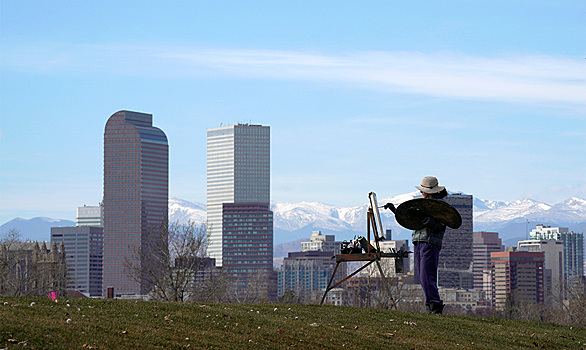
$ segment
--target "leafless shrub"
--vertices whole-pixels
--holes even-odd
[[[149,239],[140,246],[129,247],[133,252],[132,256],[125,261],[125,268],[133,279],[148,286],[153,299],[163,301],[172,301],[183,302],[188,300],[201,286],[206,278],[205,270],[212,265],[211,260],[205,258],[207,246],[206,231],[205,225],[198,226],[192,222],[185,224],[164,222],[160,225],[151,229],[148,234]]]

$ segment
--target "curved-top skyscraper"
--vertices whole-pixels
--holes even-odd
[[[145,278],[133,278],[125,267],[129,262],[138,263],[143,266],[142,262],[137,260],[137,251],[144,256],[152,256],[153,236],[154,228],[166,222],[168,215],[168,143],[165,133],[152,125],[152,115],[128,111],[120,111],[113,114],[106,123],[104,135],[104,168],[103,213],[104,238],[103,243],[103,296],[108,287],[114,287],[115,296],[123,294],[146,294],[150,290]]]

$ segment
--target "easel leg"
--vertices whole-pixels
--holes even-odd
[[[325,291],[323,295],[321,300],[320,305],[322,305],[325,299],[327,292],[330,290],[330,286],[335,276],[337,270],[340,263],[341,262],[337,262],[336,266],[329,281]]]
[[[330,290],[336,287],[352,277],[361,271],[366,268],[376,260],[372,260],[367,263],[349,275],[332,286],[330,286],[331,283],[335,275],[338,266],[340,262],[337,263],[336,268],[335,268],[327,288],[326,289],[322,298],[320,305],[324,302],[326,295],[329,291]]]
[[[377,258],[376,262],[379,272],[381,276],[382,281],[384,285],[388,296],[392,303],[392,308],[393,306],[396,310],[397,308],[389,286],[388,281],[384,273],[380,264],[380,262]]]

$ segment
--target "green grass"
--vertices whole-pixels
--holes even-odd
[[[255,304],[186,304],[119,300],[89,299],[61,299],[56,303],[46,298],[24,298],[0,297],[0,349],[174,349],[281,349],[288,348],[311,349],[556,349],[586,349],[586,328],[564,326],[551,323],[540,323],[470,316],[459,316],[416,314],[385,310],[309,305]]]

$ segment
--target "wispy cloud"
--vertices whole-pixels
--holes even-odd
[[[586,199],[586,184],[582,183],[576,184],[569,184],[558,186],[548,186],[545,190],[536,192],[530,192],[530,191],[523,193],[523,198],[531,198],[535,200],[544,202],[550,204],[554,204],[564,200],[571,197],[576,197]]]
[[[470,125],[457,120],[449,121],[451,120],[444,120],[440,123],[435,123],[431,124],[428,120],[421,118],[415,118],[407,116],[393,116],[393,118],[384,118],[358,117],[342,121],[353,128],[359,125],[366,125],[369,127],[405,127],[407,126],[412,129],[429,128],[447,130],[456,130],[469,129]],[[487,129],[484,125],[483,128]]]
[[[46,44],[31,46],[3,45],[2,70],[29,70],[48,73],[94,73],[138,76],[169,79],[199,79],[220,76],[224,77],[302,81],[339,84],[346,87],[357,87],[386,92],[411,93],[445,97],[522,102],[538,101],[559,104],[586,105],[586,77],[583,61],[564,57],[537,56],[482,57],[453,53],[392,52],[375,51],[332,54],[313,52],[259,50],[205,49],[185,47],[76,45]]]

